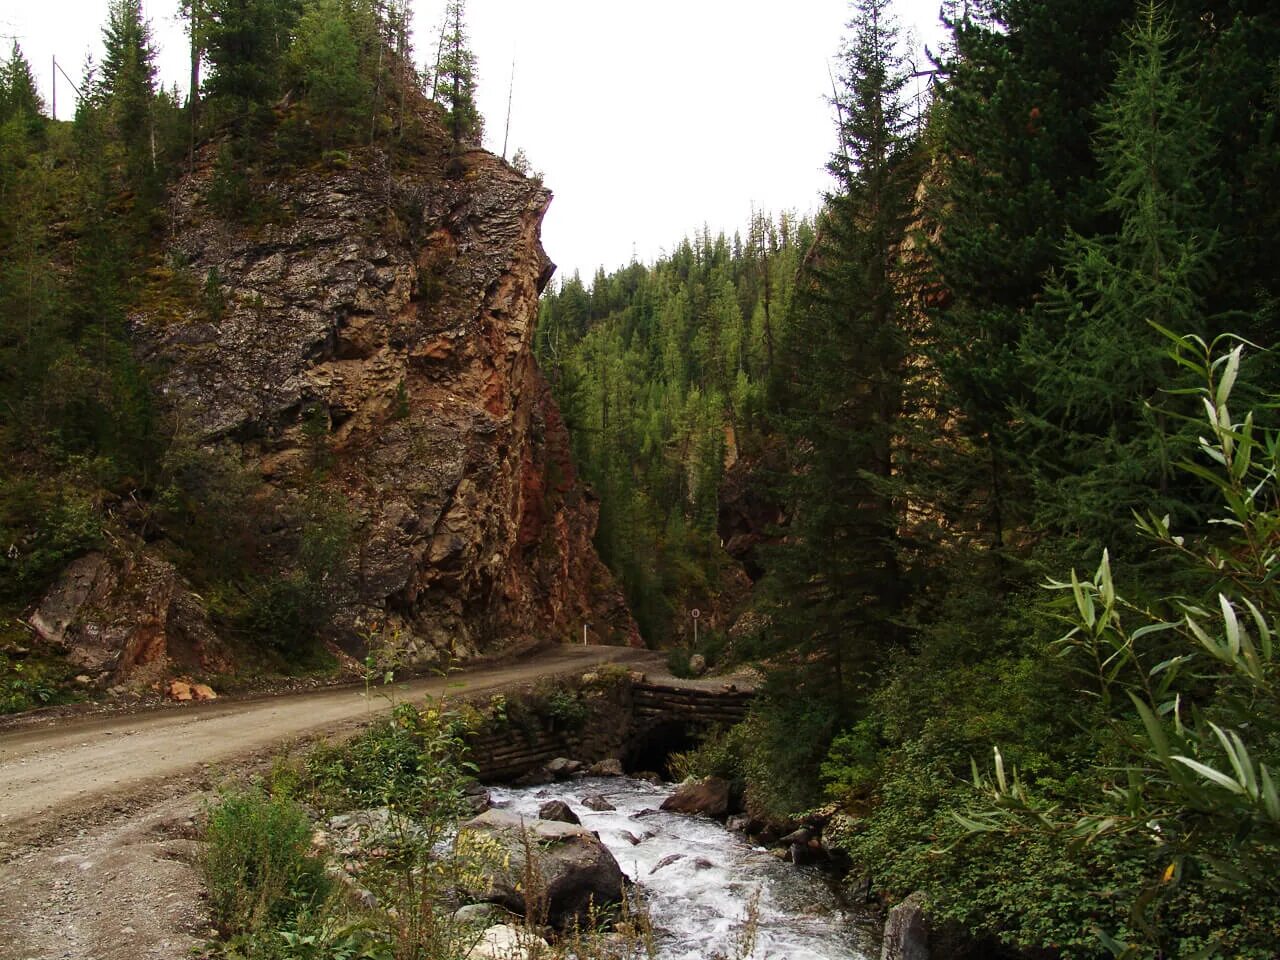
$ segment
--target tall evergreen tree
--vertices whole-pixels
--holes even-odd
[[[155,56],[148,23],[143,19],[141,0],[112,0],[103,32],[105,55],[95,83],[96,98],[105,110],[124,153],[127,182],[136,189],[153,176],[155,169],[155,128],[153,112],[155,97]]]
[[[8,60],[0,63],[0,126],[17,117],[30,133],[38,133],[42,126],[42,114],[45,106],[38,92],[32,70],[19,45],[15,39]]]
[[[463,144],[478,144],[483,137],[483,121],[475,101],[476,85],[476,57],[469,47],[466,29],[464,0],[450,0],[446,8],[442,37],[442,52],[433,86],[436,95],[448,107],[448,123],[456,149]]]
[[[1174,422],[1159,412],[1173,403],[1178,367],[1166,356],[1168,340],[1158,330],[1213,337],[1203,295],[1210,280],[1217,240],[1204,201],[1212,152],[1211,119],[1193,94],[1191,61],[1176,49],[1174,28],[1168,14],[1147,3],[1129,34],[1130,50],[1122,62],[1111,93],[1101,109],[1097,146],[1106,210],[1118,220],[1118,230],[1092,237],[1070,234],[1063,269],[1050,284],[1020,347],[1020,359],[1031,375],[1031,396],[1024,414],[1037,445],[1029,451],[1036,488],[1036,529],[1061,531],[1089,553],[1121,546],[1117,539],[1135,508],[1177,515],[1189,508],[1187,491],[1170,491],[1174,463],[1191,448],[1170,451]]]
[[[860,0],[844,54],[843,90],[839,100],[839,149],[829,165],[840,187],[829,200],[797,299],[782,420],[794,456],[781,490],[792,520],[771,571],[776,599],[770,645],[791,651],[802,665],[807,694],[830,705],[835,720],[849,720],[849,694],[892,637],[903,594],[896,539],[898,523],[893,486],[895,442],[901,431],[903,374],[908,347],[906,320],[895,281],[898,253],[912,215],[916,157],[905,94],[909,76],[898,48],[898,34],[887,0]]]
[[[940,171],[929,198],[940,231],[932,253],[941,288],[933,324],[936,334],[935,359],[948,389],[950,404],[978,454],[956,465],[985,508],[975,520],[986,544],[1003,557],[1010,533],[1026,519],[1020,508],[1029,498],[1020,478],[1021,451],[1014,427],[1014,408],[1027,400],[1029,376],[1019,357],[1018,345],[1031,310],[1040,298],[1045,272],[1062,262],[1062,242],[1068,228],[1091,233],[1099,216],[1091,138],[1096,125],[1094,109],[1114,75],[1112,48],[1133,8],[1133,0],[1083,0],[1064,4],[1039,0],[968,0],[945,7],[952,37],[933,125]]]
[[[290,53],[290,60],[304,89],[304,99],[325,147],[331,147],[342,131],[352,129],[358,110],[368,102],[370,84],[360,70],[360,54],[347,5],[338,0],[311,0],[303,10]]]
[[[268,103],[278,95],[282,68],[301,5],[299,0],[204,0],[202,7],[203,46],[211,69],[204,85],[205,94],[221,102],[235,129],[246,142],[253,127],[263,121]]]

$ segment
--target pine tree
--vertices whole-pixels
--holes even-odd
[[[479,144],[483,135],[483,119],[479,113],[475,100],[476,86],[476,61],[474,53],[469,49],[465,20],[465,0],[451,0],[446,8],[442,37],[442,51],[433,86],[434,93],[448,108],[448,124],[456,150],[464,144]]]

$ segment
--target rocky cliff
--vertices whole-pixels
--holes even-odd
[[[587,634],[596,642],[639,643],[638,635],[619,591],[591,545],[598,505],[576,480],[565,429],[531,351],[539,294],[553,272],[538,235],[551,193],[486,152],[474,150],[453,161],[442,136],[405,158],[370,149],[278,176],[262,186],[258,223],[244,224],[216,214],[209,203],[214,152],[173,190],[168,262],[200,281],[202,305],[144,307],[131,320],[139,351],[154,365],[162,404],[192,444],[229,448],[261,486],[261,496],[295,497],[304,484],[320,485],[339,502],[350,530],[341,577],[325,584],[335,611],[323,633],[353,652],[375,632],[416,663],[477,656]],[[99,592],[63,580],[33,620],[45,634],[74,649],[109,632],[100,611],[111,608],[117,634],[130,632],[115,586],[131,578],[98,576]],[[137,640],[121,635],[93,663],[117,681]],[[164,617],[148,617],[151,662],[165,660]],[[160,576],[172,596],[188,595]]]

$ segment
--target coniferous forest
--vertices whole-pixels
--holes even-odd
[[[596,548],[620,585],[642,635],[683,673],[694,653],[715,666],[754,664],[764,679],[750,717],[681,758],[689,772],[737,781],[756,824],[782,823],[823,806],[852,891],[892,902],[922,890],[944,956],[1273,958],[1280,936],[1280,680],[1274,635],[1280,627],[1280,424],[1276,421],[1280,319],[1280,7],[1271,0],[946,0],[946,39],[927,66],[908,60],[889,0],[855,0],[839,55],[829,193],[813,216],[752,211],[732,237],[698,230],[656,262],[555,281],[543,296],[534,347],[570,434],[574,464],[600,503]],[[155,400],[155,372],[131,345],[131,313],[194,310],[214,325],[227,307],[217,274],[197,276],[163,255],[170,191],[184,172],[211,164],[207,209],[252,230],[281,216],[263,184],[305,167],[345,168],[372,151],[410,165],[427,137],[415,102],[435,99],[455,162],[482,133],[461,3],[450,4],[429,78],[413,73],[408,5],[348,0],[189,0],[192,96],[157,85],[153,43],[138,0],[112,0],[97,63],[70,123],[48,120],[30,67],[16,43],[0,68],[0,605],[6,651],[27,635],[16,625],[68,563],[127,529],[164,545],[182,575],[212,599],[217,627],[281,660],[309,658],[333,611],[329,591],[349,553],[351,520],[327,497],[323,447],[288,498],[266,502],[225,450],[197,445]],[[5,712],[39,704],[64,680],[54,668],[0,654]],[[255,540],[265,528],[311,531],[269,550]]]
[[[716,612],[696,651],[713,660],[763,660],[768,694],[747,723],[696,754],[695,768],[743,778],[753,814],[779,819],[827,801],[847,812],[840,839],[860,882],[893,899],[922,888],[936,918],[995,944],[1072,956],[1273,956],[1280,934],[1275,875],[1280,809],[1274,779],[1280,712],[1273,654],[1276,493],[1276,217],[1280,209],[1280,13],[1269,3],[994,2],[945,5],[949,39],[935,55],[928,103],[918,103],[889,3],[858,2],[841,55],[832,191],[815,223],[757,216],[734,238],[695,235],[657,263],[565,282],[544,300],[538,348],[603,509],[598,541],[649,637],[690,653],[689,608]]]

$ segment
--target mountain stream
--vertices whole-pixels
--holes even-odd
[[[657,934],[658,960],[704,960],[718,953],[733,958],[753,899],[758,895],[755,960],[866,960],[875,953],[872,930],[842,909],[826,878],[817,868],[794,868],[713,820],[657,811],[671,789],[627,778],[588,779],[537,787],[492,789],[493,804],[533,819],[544,802],[555,799],[566,801],[587,829],[594,830],[616,858],[624,873],[640,887]],[[601,795],[617,809],[600,813],[583,805],[583,797]]]

